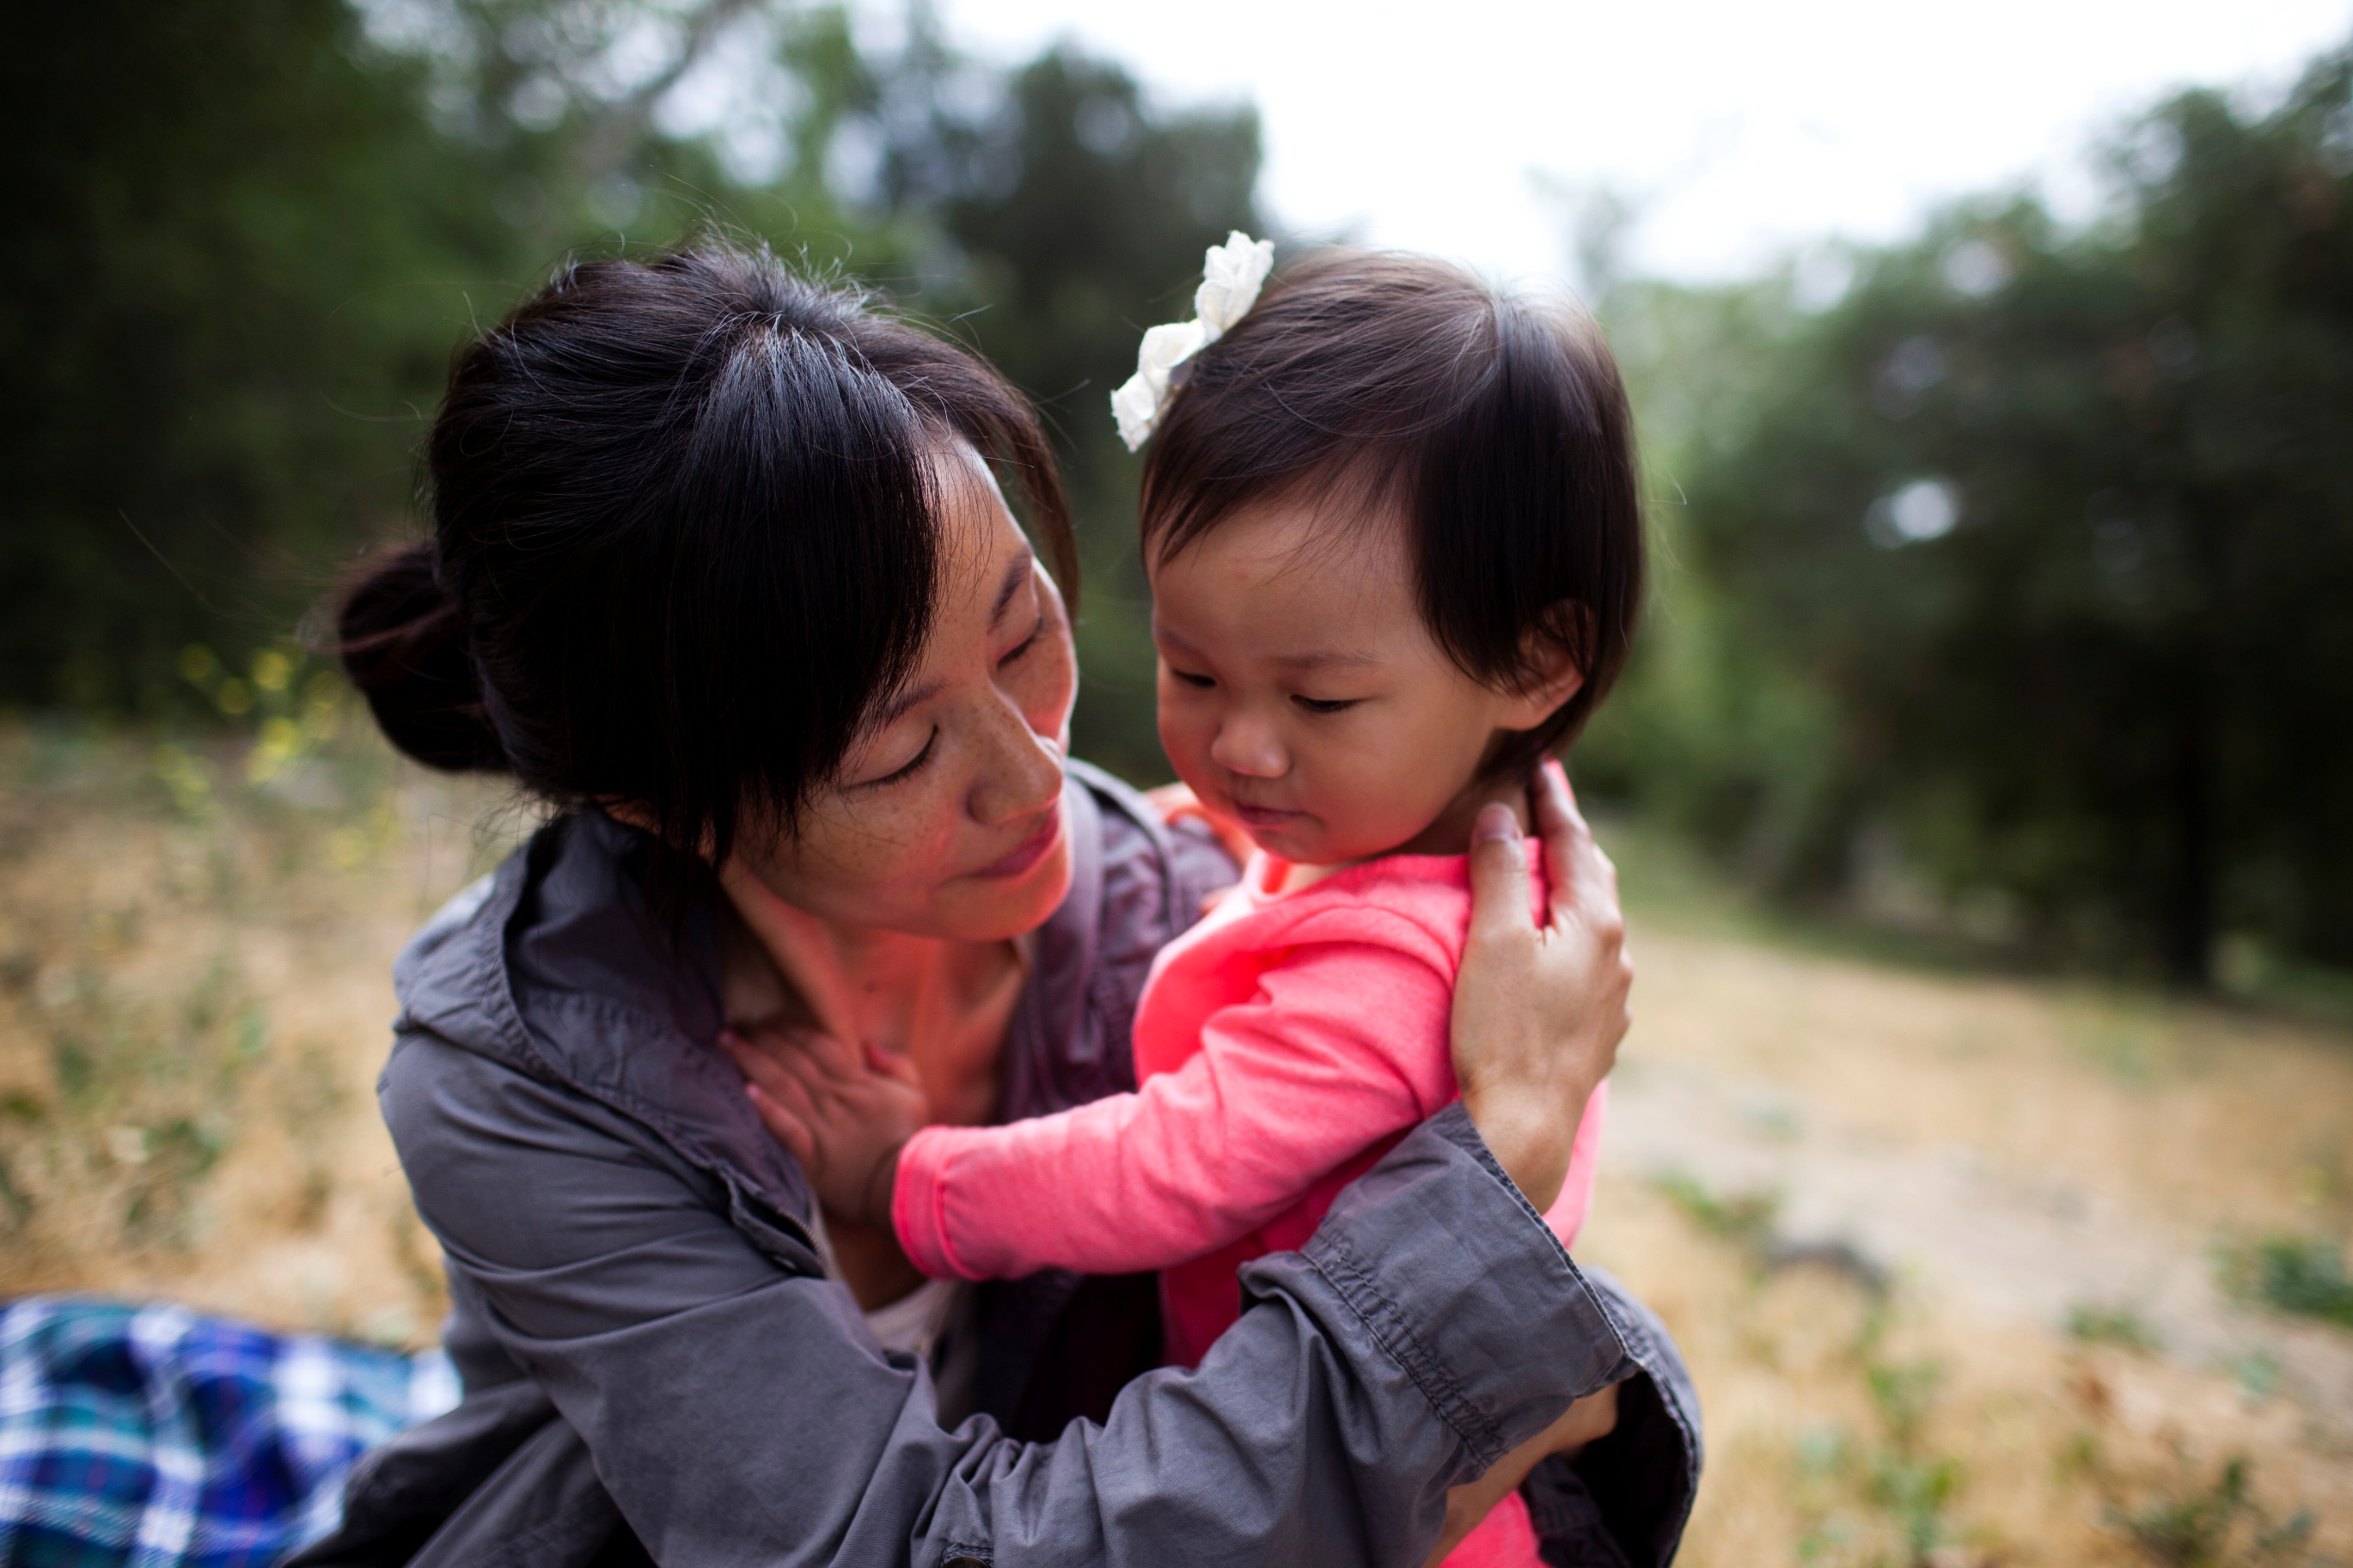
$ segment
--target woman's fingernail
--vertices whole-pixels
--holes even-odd
[[[1474,844],[1493,841],[1514,841],[1522,836],[1515,817],[1507,806],[1496,802],[1483,807],[1475,820],[1472,839]]]

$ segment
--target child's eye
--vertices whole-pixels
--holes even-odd
[[[1321,700],[1294,695],[1293,701],[1307,711],[1317,714],[1329,714],[1340,712],[1356,706],[1360,700]]]
[[[1215,679],[1209,676],[1171,668],[1169,672],[1175,679],[1187,685],[1199,689],[1208,689],[1216,686]]]

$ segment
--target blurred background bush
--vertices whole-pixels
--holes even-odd
[[[2214,90],[2179,95],[2114,128],[2105,217],[2072,226],[2014,195],[1954,205],[1909,244],[1847,250],[1744,284],[1697,289],[1625,275],[1611,245],[1622,210],[1597,197],[1577,221],[1586,289],[1638,388],[1660,552],[1657,598],[1634,671],[1576,759],[1588,792],[1682,835],[1793,908],[2009,959],[2323,997],[2353,955],[2353,59],[2339,51],[2259,108]],[[1087,560],[1079,750],[1143,781],[1166,775],[1153,734],[1143,584],[1132,543],[1134,473],[1103,410],[1145,325],[1181,313],[1204,247],[1237,226],[1262,232],[1255,114],[1158,101],[1120,64],[1060,47],[1013,68],[966,58],[920,8],[879,48],[839,9],[762,0],[91,0],[20,15],[0,70],[20,131],[1,153],[18,219],[0,257],[0,703],[25,712],[290,728],[302,710],[286,685],[302,617],[355,551],[416,527],[414,451],[452,347],[573,252],[651,247],[714,224],[869,283],[986,352],[1045,407],[1071,467]],[[725,123],[692,108],[724,79],[737,100]]]

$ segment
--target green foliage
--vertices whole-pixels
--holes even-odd
[[[12,370],[0,390],[0,437],[10,479],[0,532],[0,702],[129,704],[156,700],[181,643],[232,626],[250,637],[288,626],[332,551],[405,504],[406,429],[384,422],[429,393],[453,330],[431,281],[499,265],[469,214],[491,198],[482,160],[431,133],[414,110],[414,72],[360,66],[353,21],[335,0],[204,0],[162,7],[100,0],[91,5],[34,8],[17,19],[0,79],[28,133],[11,140],[5,160],[23,221],[0,258],[0,339]]]
[[[2179,1496],[2162,1496],[2129,1510],[2111,1510],[2109,1522],[2126,1535],[2146,1558],[2163,1568],[2209,1568],[2226,1563],[2261,1564],[2301,1557],[2317,1521],[2309,1511],[2300,1511],[2284,1521],[2274,1521],[2251,1492],[2249,1462],[2242,1457],[2228,1460],[2211,1486]]]
[[[2142,1353],[2151,1353],[2161,1348],[2161,1339],[2135,1310],[2126,1307],[2104,1308],[2079,1303],[2070,1307],[2064,1326],[2070,1337],[2085,1343],[2106,1344]]]
[[[1654,1187],[1702,1231],[1715,1237],[1761,1251],[1770,1242],[1779,1209],[1779,1198],[1771,1193],[1746,1193],[1718,1196],[1687,1173],[1669,1173],[1656,1179]]]
[[[1645,407],[1667,406],[1668,455],[1689,506],[1667,534],[1698,582],[1671,577],[1659,627],[1599,753],[1628,791],[1660,803],[1790,890],[1852,885],[1857,841],[1888,831],[1955,902],[1978,894],[2016,938],[2046,953],[2142,961],[2202,982],[2221,928],[2253,931],[2282,950],[2343,963],[2353,954],[2353,733],[2318,716],[2353,710],[2353,470],[2341,447],[2353,408],[2353,155],[2347,153],[2348,63],[2325,59],[2277,110],[2250,119],[2213,92],[2179,96],[2137,124],[2116,153],[2116,216],[2089,234],[2066,234],[2027,200],[1957,211],[1917,244],[1858,257],[1858,280],[1841,303],[1811,319],[1752,289],[1682,312],[1736,388],[1683,416],[1652,387]],[[1641,363],[1656,293],[1619,310]]]
[[[2225,1281],[2239,1292],[2283,1312],[2314,1318],[2353,1329],[2353,1276],[2348,1276],[2343,1248],[2331,1242],[2290,1237],[2270,1237],[2243,1248],[2226,1248],[2220,1258]]]

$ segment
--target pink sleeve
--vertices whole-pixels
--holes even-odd
[[[1388,1134],[1411,1127],[1454,1096],[1447,1044],[1449,984],[1427,963],[1385,946],[1361,942],[1303,946],[1262,976],[1253,1000],[1217,1011],[1203,1032],[1202,1049],[1176,1069],[1149,1078],[1139,1092],[1109,1097],[1062,1113],[992,1128],[925,1128],[902,1151],[893,1198],[893,1223],[909,1258],[928,1275],[1016,1278],[1050,1266],[1108,1274],[1169,1267],[1232,1242],[1293,1205],[1317,1179]]]

